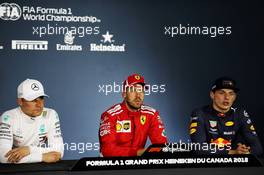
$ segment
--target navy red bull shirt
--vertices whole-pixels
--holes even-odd
[[[220,147],[225,147],[224,149],[220,149],[216,150],[215,154],[228,154],[229,149],[236,149],[238,143],[246,144],[245,145],[250,147],[250,153],[253,154],[258,155],[262,154],[262,147],[258,137],[254,126],[246,110],[242,109],[232,108],[226,113],[221,113],[213,109],[211,105],[192,111],[191,120],[189,128],[190,136],[192,143],[196,143],[203,144],[203,143],[212,144],[212,143]],[[195,150],[196,153],[201,154],[206,154],[213,153],[209,150]]]

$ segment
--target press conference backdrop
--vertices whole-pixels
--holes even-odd
[[[181,141],[189,142],[188,129],[190,114],[193,109],[210,103],[209,92],[212,82],[220,76],[229,76],[236,79],[241,90],[235,105],[245,107],[251,116],[263,145],[263,126],[264,121],[262,113],[263,103],[260,94],[263,87],[263,71],[261,64],[263,53],[261,41],[263,22],[260,1],[239,2],[207,1],[142,1],[95,0],[19,1],[1,0],[0,7],[0,60],[0,113],[10,109],[16,107],[16,89],[20,82],[28,78],[37,79],[43,83],[47,94],[51,97],[46,100],[46,106],[53,108],[59,113],[64,140],[66,149],[64,159],[75,159],[83,157],[99,156],[98,130],[101,113],[111,106],[122,101],[120,87],[127,76],[133,73],[141,73],[151,88],[146,92],[145,103],[159,110],[162,119],[165,125],[169,142],[176,142]]]

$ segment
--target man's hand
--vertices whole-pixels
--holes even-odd
[[[137,152],[137,156],[140,156],[145,152],[146,148],[144,149],[139,149]]]
[[[237,144],[238,146],[236,150],[229,150],[229,153],[227,154],[250,154],[250,147],[240,143]]]
[[[59,161],[61,158],[61,154],[58,152],[53,151],[51,152],[50,152],[42,154],[42,161],[48,163],[53,163]]]
[[[16,163],[20,161],[21,159],[30,154],[30,150],[28,146],[22,146],[24,147],[15,148],[9,151],[5,156],[5,157],[9,157],[8,158],[7,162],[12,163]]]

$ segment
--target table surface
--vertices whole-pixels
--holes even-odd
[[[164,174],[182,174],[189,175],[187,174],[206,175],[226,175],[230,174],[234,175],[237,174],[241,175],[246,174],[244,175],[255,174],[253,175],[259,174],[263,175],[264,167],[247,167],[217,168],[177,168],[145,169],[139,169],[117,170],[104,170],[78,171],[74,172],[70,171],[71,167],[79,160],[62,160],[62,161],[55,163],[48,164],[46,163],[21,164],[0,164],[0,174],[17,174],[36,175],[53,174],[57,175],[66,174],[80,175],[89,174],[105,174],[109,175],[114,174],[134,174],[132,175],[139,174],[149,174],[153,175]],[[264,164],[264,159],[260,159]]]

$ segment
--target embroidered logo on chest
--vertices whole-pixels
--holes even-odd
[[[117,121],[116,124],[116,132],[118,133],[122,132],[120,133],[127,133],[131,132],[131,121],[129,120],[123,120],[121,121]]]

